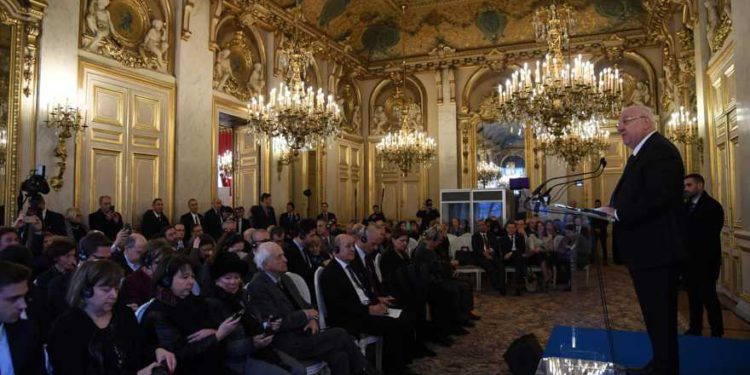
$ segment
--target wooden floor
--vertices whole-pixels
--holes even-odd
[[[745,339],[750,339],[750,324],[735,314],[730,308],[736,303],[721,294],[719,294],[723,306],[722,310],[725,333],[724,338]],[[686,322],[689,321],[689,310],[687,293],[683,292],[680,292],[679,299],[679,312],[684,318]],[[704,313],[703,336],[710,336],[710,326],[707,319],[707,315]]]

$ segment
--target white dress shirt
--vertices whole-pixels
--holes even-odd
[[[0,374],[5,375],[15,375],[12,360],[10,349],[10,345],[7,334],[4,324],[0,323]]]
[[[333,257],[341,266],[350,281],[351,284],[355,290],[359,298],[362,305],[368,306],[370,301],[365,292],[360,285],[359,280],[355,280],[356,275],[353,275],[353,272],[349,272],[348,268],[349,264],[343,261],[336,257]]]

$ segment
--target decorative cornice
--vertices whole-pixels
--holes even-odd
[[[39,21],[43,18],[45,10],[48,4],[47,0],[28,0],[28,4],[22,6],[18,0],[0,0],[0,8],[4,9],[8,12],[10,17],[26,22],[34,22]]]
[[[644,4],[647,10],[648,16],[646,24],[646,29],[650,37],[654,38],[659,35],[664,24],[667,19],[672,17],[678,9],[680,0],[645,0]]]

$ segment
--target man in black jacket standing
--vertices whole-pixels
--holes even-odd
[[[262,193],[260,199],[260,204],[252,207],[251,210],[251,221],[254,229],[267,229],[270,225],[277,225],[277,223],[274,209],[272,206],[272,201],[271,194],[267,193]]]
[[[164,204],[162,198],[155,198],[152,202],[152,209],[146,211],[142,217],[141,226],[141,233],[148,239],[153,239],[165,229],[170,224],[168,219],[164,213]]]
[[[105,195],[99,197],[99,201],[100,209],[90,214],[88,218],[89,222],[89,226],[91,230],[97,230],[101,231],[113,242],[116,238],[117,234],[123,227],[123,221],[120,213],[115,212],[111,197]]]
[[[654,374],[675,375],[679,373],[677,330],[677,284],[679,268],[686,258],[684,225],[686,213],[683,198],[683,183],[684,169],[681,157],[675,146],[655,130],[653,114],[648,107],[632,106],[623,109],[617,128],[626,146],[633,150],[620,179],[611,196],[610,205],[599,209],[615,218],[613,229],[613,242],[615,250],[619,250],[630,272],[652,346],[654,359],[642,369],[629,369],[628,374]]]
[[[703,309],[705,305],[711,329],[711,336],[720,337],[724,334],[721,307],[716,290],[716,286],[721,266],[721,233],[724,222],[724,212],[721,204],[704,191],[704,178],[699,174],[690,174],[684,178],[684,190],[687,201],[687,248],[689,259],[685,275],[690,304],[690,326],[686,334],[701,336],[703,324]]]
[[[194,226],[203,226],[204,216],[198,211],[199,207],[197,199],[192,198],[188,200],[189,211],[181,216],[180,221],[185,227],[185,232],[188,237],[192,235]]]

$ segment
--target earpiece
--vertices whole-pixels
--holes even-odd
[[[88,299],[92,297],[93,297],[94,293],[93,288],[89,286],[85,286],[87,287],[82,288],[80,294],[81,292],[81,297],[84,299]]]

